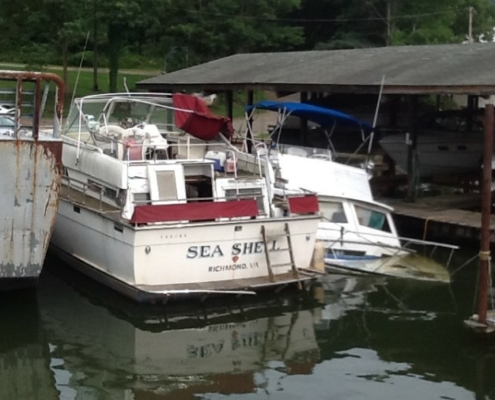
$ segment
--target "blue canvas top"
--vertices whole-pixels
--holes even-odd
[[[267,101],[263,101],[252,105],[246,106],[245,110],[249,112],[254,109],[260,109],[280,112],[284,110],[293,116],[306,119],[314,122],[324,127],[335,124],[339,126],[352,126],[359,125],[364,131],[372,131],[373,127],[368,123],[346,114],[335,110],[314,105],[305,103]]]

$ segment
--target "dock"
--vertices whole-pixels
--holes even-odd
[[[421,233],[424,240],[430,240],[435,237],[449,238],[453,241],[466,240],[470,240],[479,241],[481,232],[481,212],[471,210],[479,209],[481,202],[481,195],[478,193],[470,193],[447,196],[436,196],[419,199],[414,202],[400,201],[392,201],[382,200],[394,208],[394,218],[399,229],[406,228]],[[490,242],[495,244],[495,216],[492,215],[490,226]]]

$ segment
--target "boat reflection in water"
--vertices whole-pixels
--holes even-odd
[[[320,306],[303,291],[298,294],[261,296],[211,300],[200,304],[157,306],[140,306],[112,293],[78,274],[64,272],[63,279],[52,274],[46,274],[39,290],[42,318],[52,346],[52,358],[60,359],[59,373],[66,371],[70,377],[65,386],[58,387],[68,399],[73,390],[95,399],[104,394],[105,398],[119,399],[158,398],[189,398],[198,393],[253,393],[262,386],[256,376],[257,371],[262,373],[268,368],[274,368],[287,374],[310,374],[320,357],[313,326],[313,311]],[[70,278],[78,282],[75,288],[70,284]]]
[[[73,272],[54,273],[52,263],[41,279],[38,291],[40,313],[44,334],[37,351],[45,352],[45,362],[40,354],[33,351],[32,369],[37,372],[25,375],[39,378],[47,394],[41,398],[84,399],[138,400],[219,398],[229,395],[240,398],[291,399],[449,399],[494,399],[495,347],[474,345],[462,327],[462,320],[471,313],[472,295],[468,269],[461,270],[452,286],[383,277],[370,278],[328,275],[308,291],[292,291],[275,295],[211,299],[201,303],[167,306],[140,306]],[[40,332],[40,327],[20,325],[27,331]],[[13,373],[3,367],[1,380]],[[4,398],[13,398],[10,390]]]
[[[52,370],[50,369],[49,354],[49,346],[41,324],[35,291],[24,290],[17,292],[0,294],[0,319],[1,323],[0,336],[0,399],[17,399],[44,400],[59,399],[59,394],[55,387],[55,382]]]

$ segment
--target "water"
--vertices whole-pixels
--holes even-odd
[[[49,260],[50,269],[44,272],[38,291],[0,295],[0,399],[117,399],[134,400],[183,399],[397,399],[495,399],[495,344],[477,339],[463,328],[462,321],[472,313],[477,264],[471,264],[457,273],[452,286],[397,281],[389,279],[330,276],[308,291],[241,299],[226,298],[199,304],[164,307],[140,307],[74,273],[60,273],[61,261]],[[460,254],[453,266],[459,265],[476,253],[475,249]]]

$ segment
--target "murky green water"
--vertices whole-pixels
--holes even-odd
[[[37,292],[0,295],[0,399],[113,399],[138,400],[218,398],[266,399],[495,399],[495,344],[474,339],[462,326],[462,321],[472,313],[477,264],[473,263],[456,273],[452,286],[441,286],[381,279],[330,276],[306,293],[293,292],[276,296],[237,299],[227,298],[199,305],[152,308],[137,306],[75,274],[44,273]],[[452,267],[460,265],[476,253],[476,248],[459,254]],[[63,267],[58,260],[51,263]]]

